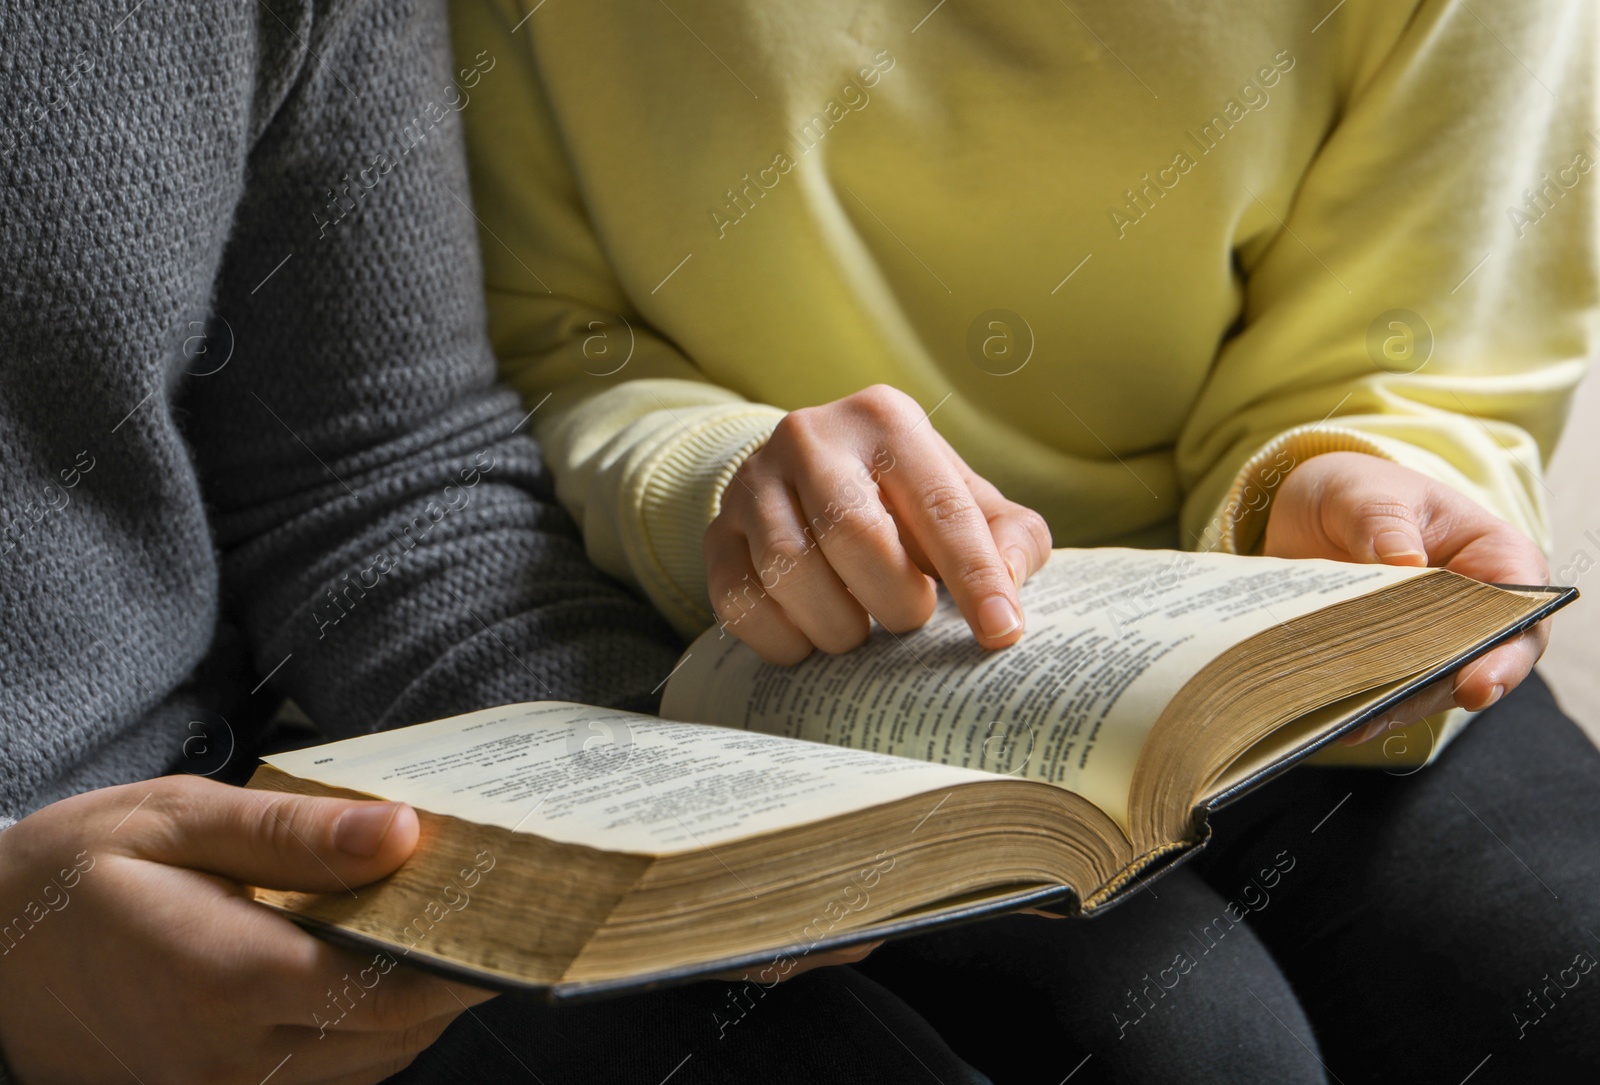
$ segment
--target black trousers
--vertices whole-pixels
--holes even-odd
[[[1212,849],[1091,922],[1016,916],[886,945],[861,965],[822,970],[770,989],[714,982],[604,1003],[560,1008],[504,997],[466,1014],[397,1081],[408,1085],[525,1080],[610,1083],[935,1081],[944,1083],[1243,1082],[1558,1083],[1600,1081],[1600,753],[1557,706],[1542,682],[1534,679],[1475,722],[1429,767],[1404,776],[1373,770],[1301,769],[1218,815]]]

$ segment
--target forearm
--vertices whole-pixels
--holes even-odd
[[[223,570],[228,583],[255,585],[242,619],[254,635],[257,667],[264,674],[283,664],[273,679],[324,726],[348,733],[393,726],[488,705],[535,699],[563,699],[653,710],[653,691],[671,668],[677,645],[645,606],[592,568],[569,517],[554,504],[536,446],[525,436],[508,435],[523,413],[513,394],[487,390],[445,411],[393,453],[392,464],[367,476],[339,471],[352,491],[333,493],[228,554]]]
[[[1543,545],[1547,542],[1541,472],[1564,423],[1568,402],[1598,344],[1600,302],[1600,191],[1592,177],[1600,112],[1593,57],[1600,44],[1600,21],[1592,4],[1552,4],[1503,29],[1503,42],[1459,4],[1425,0],[1390,38],[1350,43],[1373,60],[1369,74],[1353,73],[1335,125],[1297,187],[1292,206],[1239,248],[1245,284],[1242,328],[1224,344],[1178,444],[1178,464],[1187,493],[1182,536],[1188,545],[1250,546],[1259,535],[1265,503],[1283,472],[1323,451],[1362,451],[1398,462],[1462,493]],[[1462,92],[1461,71],[1478,73],[1470,93]],[[1542,74],[1532,81],[1507,49]],[[1545,209],[1531,223],[1529,203]]]
[[[453,4],[453,35],[458,67],[492,55],[496,65],[475,90],[466,135],[484,267],[490,335],[502,378],[521,393],[563,505],[582,526],[589,555],[602,569],[640,589],[684,635],[694,634],[711,622],[701,542],[731,472],[771,431],[783,412],[747,400],[712,381],[642,310],[651,311],[652,283],[626,282],[611,258],[619,238],[603,242],[569,162],[569,146],[547,100],[523,7],[509,0]],[[648,240],[631,237],[625,247]]]
[[[736,469],[768,437],[784,413],[697,382],[667,380],[641,380],[622,385],[572,409],[545,431],[544,450],[564,505],[579,516],[589,557],[601,568],[639,587],[682,635],[692,636],[713,622],[706,583],[703,538]]]
[[[488,296],[491,335],[503,378],[522,394],[530,429],[539,440],[561,503],[581,526],[588,555],[600,569],[641,590],[682,635],[692,636],[711,623],[701,542],[734,469],[771,433],[784,411],[750,401],[705,379],[687,358],[634,318],[608,313],[560,295],[490,289]],[[519,203],[483,211],[502,226],[495,232],[517,237],[519,230],[502,222],[530,209]],[[489,275],[507,274],[500,260],[489,257]],[[536,202],[537,195],[518,193],[518,201]]]
[[[217,310],[237,344],[228,368],[195,388],[190,435],[207,489],[231,612],[248,633],[257,670],[333,733],[353,733],[507,701],[559,698],[646,707],[675,657],[676,643],[646,607],[585,563],[573,523],[556,505],[535,446],[518,426],[526,411],[493,381],[456,113],[427,107],[452,97],[444,21],[434,4],[357,3],[317,24],[311,44],[324,63],[311,62],[252,153],[253,185],[239,208],[217,290]],[[392,164],[354,210],[332,225],[303,195],[358,173],[374,156]],[[438,116],[420,141],[401,139],[408,126]],[[285,252],[296,256],[263,281]]]

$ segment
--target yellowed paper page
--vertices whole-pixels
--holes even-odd
[[[692,850],[987,778],[982,773],[742,732],[667,722],[652,717],[560,702],[507,706],[264,758],[270,765],[299,777],[405,802],[429,811],[599,849],[661,855]]]
[[[980,649],[950,599],[942,592],[936,616],[919,631],[898,636],[876,627],[867,646],[842,656],[815,655],[792,669],[765,664],[727,630],[714,627],[696,640],[665,691],[663,715],[1026,777],[1078,792],[1127,826],[1127,796],[1139,751],[1151,726],[1178,689],[1208,662],[1242,640],[1283,621],[1414,576],[1420,570],[1216,554],[1099,548],[1057,551],[1023,589],[1029,631],[1018,645],[994,653]]]

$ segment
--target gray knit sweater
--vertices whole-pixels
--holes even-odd
[[[458,117],[480,81],[497,78],[494,56],[453,73],[441,4],[427,0],[262,0],[258,2],[0,1],[0,432],[0,821],[88,788],[160,775],[202,745],[247,744],[239,723],[288,695],[335,737],[520,699],[559,698],[644,707],[673,664],[675,642],[650,610],[589,566],[572,523],[556,505],[516,397],[493,386]]]

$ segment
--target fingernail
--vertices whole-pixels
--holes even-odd
[[[1027,559],[1020,550],[1014,548],[1007,551],[1004,560],[1014,584],[1020,591],[1022,585],[1025,572],[1028,567]]]
[[[379,852],[385,837],[400,808],[398,803],[361,805],[347,809],[336,821],[334,832],[334,843],[340,851],[355,858],[371,858]]]
[[[1405,532],[1392,530],[1381,533],[1374,539],[1373,546],[1378,557],[1384,562],[1397,564],[1412,563],[1426,564],[1427,558],[1426,554],[1417,548],[1413,538]]]
[[[1021,624],[1020,619],[1011,604],[1004,596],[996,595],[987,598],[979,605],[977,614],[979,627],[986,639],[994,640],[1004,637],[1018,629]]]
[[[1485,710],[1499,701],[1505,695],[1505,686],[1502,684],[1496,684],[1491,690],[1488,698],[1479,711]]]

